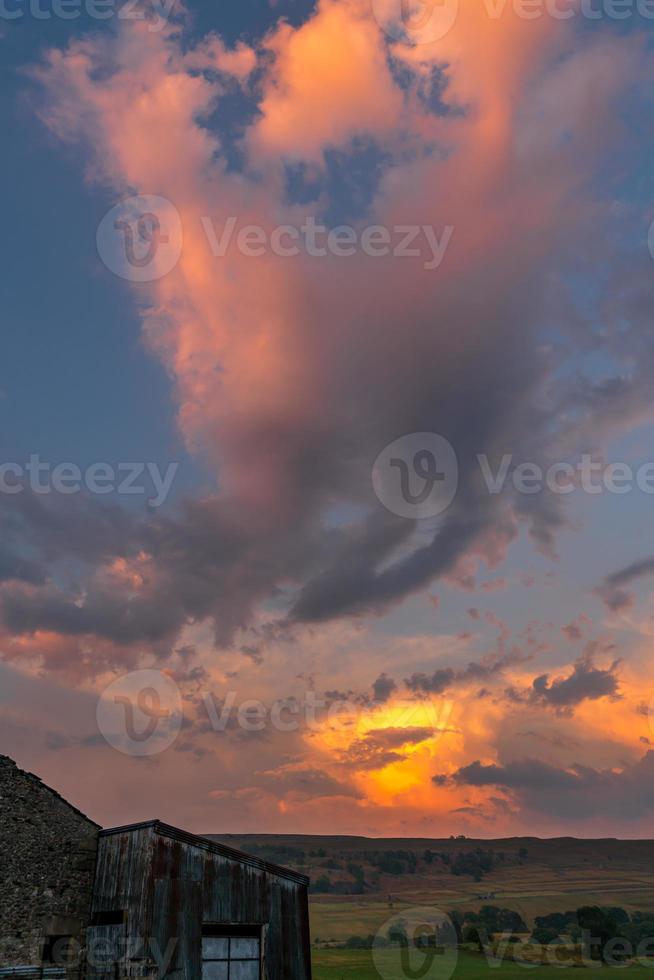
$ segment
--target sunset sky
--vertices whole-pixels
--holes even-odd
[[[564,0],[523,7],[517,0],[449,0],[410,8],[396,0],[180,0],[167,7],[142,0],[132,17],[117,0],[99,15],[90,0],[74,0],[65,19],[54,0],[6,0],[0,15],[3,356],[0,360],[0,753],[12,756],[105,826],[156,816],[196,832],[296,832],[385,836],[651,836],[654,807],[654,398],[654,171],[654,5]],[[174,702],[162,704],[162,724],[179,723],[175,736],[148,755],[120,750],[107,735],[97,700],[112,683],[138,697],[133,671],[158,671]],[[430,433],[450,443],[459,476],[448,507],[415,518],[399,511],[378,486],[380,467],[405,445],[414,496],[423,488],[417,459]],[[84,473],[99,462],[112,470],[138,463],[171,478],[164,494],[86,485],[78,494],[46,485],[55,467],[67,463]],[[310,225],[348,229],[338,247],[288,246]],[[19,476],[36,455],[43,464],[44,489]],[[550,476],[537,488],[514,473],[523,463]],[[262,724],[242,723],[253,700],[264,706]],[[161,227],[139,232],[138,218],[147,211]],[[504,457],[506,482],[491,492]],[[398,245],[415,228],[409,255]],[[126,260],[128,238],[140,258]],[[401,478],[396,459],[386,477]]]

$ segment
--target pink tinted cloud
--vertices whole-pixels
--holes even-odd
[[[52,50],[35,73],[45,95],[41,118],[62,138],[85,145],[88,176],[124,194],[157,193],[169,198],[181,214],[184,236],[180,263],[166,277],[140,291],[145,339],[171,374],[181,431],[192,451],[206,454],[217,470],[217,499],[147,536],[149,579],[135,589],[134,605],[181,596],[176,623],[217,613],[206,593],[230,595],[222,607],[223,639],[250,620],[256,604],[284,589],[297,597],[293,618],[312,621],[382,609],[446,573],[470,588],[477,563],[500,565],[518,531],[514,509],[483,492],[473,460],[476,453],[535,446],[548,455],[552,429],[543,408],[552,365],[536,338],[548,282],[564,246],[585,236],[593,202],[585,184],[617,93],[637,74],[638,41],[628,38],[589,43],[577,51],[569,27],[548,17],[534,23],[511,17],[488,26],[469,0],[451,34],[438,44],[412,50],[388,42],[363,1],[324,0],[301,27],[280,23],[261,43],[258,54],[242,44],[231,50],[215,35],[183,48],[176,28],[154,33],[138,22],[123,23],[116,37],[75,41],[64,51]],[[270,233],[280,224],[301,224],[308,210],[287,198],[287,161],[303,162],[320,179],[328,149],[351,154],[355,139],[372,139],[390,156],[369,206],[369,221],[383,225],[451,226],[455,232],[441,267],[428,272],[421,261],[353,255],[350,259],[245,255],[235,247],[216,257],[207,238],[207,218],[219,235],[227,216]],[[412,547],[409,527],[379,512],[370,488],[370,465],[381,448],[403,432],[443,429],[461,456],[460,496],[429,544]],[[224,75],[236,77],[258,109],[241,140],[245,163],[239,173],[227,167],[220,127],[209,124],[227,84]],[[220,550],[191,584],[186,573],[186,551],[209,539]],[[443,102],[457,112],[435,114],[419,95],[419,83],[440,72]],[[561,523],[559,514],[533,506],[520,516],[532,522],[543,542]],[[369,509],[369,519],[332,528],[325,516],[344,503]],[[562,121],[576,132],[574,148],[561,143]],[[44,586],[30,592],[44,620]],[[571,86],[563,117],[555,108]],[[250,85],[256,58],[263,79]]]

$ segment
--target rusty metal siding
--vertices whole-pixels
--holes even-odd
[[[308,908],[308,896],[306,886],[294,886],[286,880],[274,882],[272,888],[272,905],[267,940],[266,960],[267,964],[267,980],[282,980],[311,977],[310,944]]]
[[[151,826],[141,829],[108,836],[101,834],[99,840],[92,908],[92,915],[117,910],[125,910],[127,914],[126,923],[128,936],[147,936],[150,930],[153,894],[152,869],[153,836]]]
[[[153,948],[165,956],[170,950],[170,958],[167,976],[172,980],[198,980],[201,976],[202,895],[200,882],[181,877],[156,878],[154,884],[154,903],[152,936]]]
[[[172,940],[176,944],[167,975],[170,980],[201,980],[201,932],[203,923],[261,925],[264,930],[265,980],[311,980],[308,904],[308,881],[305,877],[215,843],[155,822],[151,824],[101,834],[94,911],[105,911],[124,908],[127,912],[128,934],[156,942],[159,951],[165,951]]]

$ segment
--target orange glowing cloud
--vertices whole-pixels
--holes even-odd
[[[121,189],[166,195],[179,211],[185,235],[178,268],[153,285],[144,319],[147,340],[162,358],[175,380],[181,428],[191,448],[209,450],[220,465],[222,491],[250,504],[255,520],[269,507],[276,521],[312,507],[311,495],[297,493],[297,474],[310,464],[313,444],[334,441],[360,412],[358,400],[367,400],[363,414],[375,418],[378,393],[359,384],[341,356],[347,344],[385,386],[386,371],[409,360],[408,338],[392,331],[391,323],[419,320],[430,307],[437,324],[431,339],[416,330],[412,359],[463,359],[467,348],[491,343],[485,323],[464,307],[465,337],[446,328],[463,279],[495,277],[493,288],[510,289],[510,278],[536,264],[563,232],[558,217],[563,208],[570,222],[578,205],[571,198],[579,175],[524,143],[518,154],[515,139],[521,128],[515,91],[528,88],[546,59],[565,50],[565,26],[547,19],[534,23],[507,16],[487,26],[472,0],[463,4],[453,32],[436,44],[395,51],[420,74],[426,64],[445,65],[445,99],[465,110],[462,115],[439,118],[422,105],[410,85],[404,90],[390,71],[385,38],[365,3],[324,0],[306,23],[296,28],[282,23],[263,43],[275,57],[265,70],[259,112],[243,139],[250,158],[243,175],[225,172],[219,135],[203,125],[221,95],[221,81],[197,68],[226,62],[241,79],[251,72],[253,52],[240,46],[230,53],[214,38],[183,54],[171,30],[156,35],[137,23],[124,28],[116,42],[76,42],[65,52],[50,52],[47,66],[38,73],[50,96],[44,121],[64,137],[88,137],[96,147],[90,170]],[[319,267],[302,254],[293,262],[268,251],[255,260],[231,246],[223,256],[211,250],[231,214],[240,228],[255,224],[268,235],[280,223],[300,224],[307,210],[285,200],[284,163],[289,156],[319,166],[328,147],[348,148],[354,136],[368,134],[395,147],[399,140],[412,150],[407,160],[387,169],[373,204],[374,220],[386,227],[411,224],[454,227],[446,277],[427,282],[421,263],[386,262],[358,256],[346,264],[328,258]],[[327,498],[349,477],[332,459]],[[247,166],[259,164],[267,159],[265,179],[249,179]],[[622,57],[611,59],[611,78],[624,73],[628,47]],[[110,61],[112,72],[96,81],[94,66]],[[583,62],[592,84],[600,60]],[[495,270],[492,257],[500,250],[511,259]],[[575,122],[582,124],[585,107],[581,103]]]
[[[393,80],[388,64],[383,37],[366,3],[322,1],[314,15],[297,30],[284,23],[266,40],[266,47],[275,57],[274,70],[268,75],[260,108],[263,118],[254,126],[250,139],[252,152],[320,162],[325,148],[346,145],[354,136],[369,135],[388,138],[401,121],[403,106],[402,94]]]

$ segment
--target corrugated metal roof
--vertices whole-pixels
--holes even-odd
[[[309,886],[310,880],[307,876],[248,854],[207,838],[195,835],[155,819],[150,821],[141,822],[102,830],[99,835],[101,837],[115,834],[126,833],[151,828],[153,832],[221,855],[227,858],[238,862],[265,870],[274,875],[287,878],[305,886]]]

